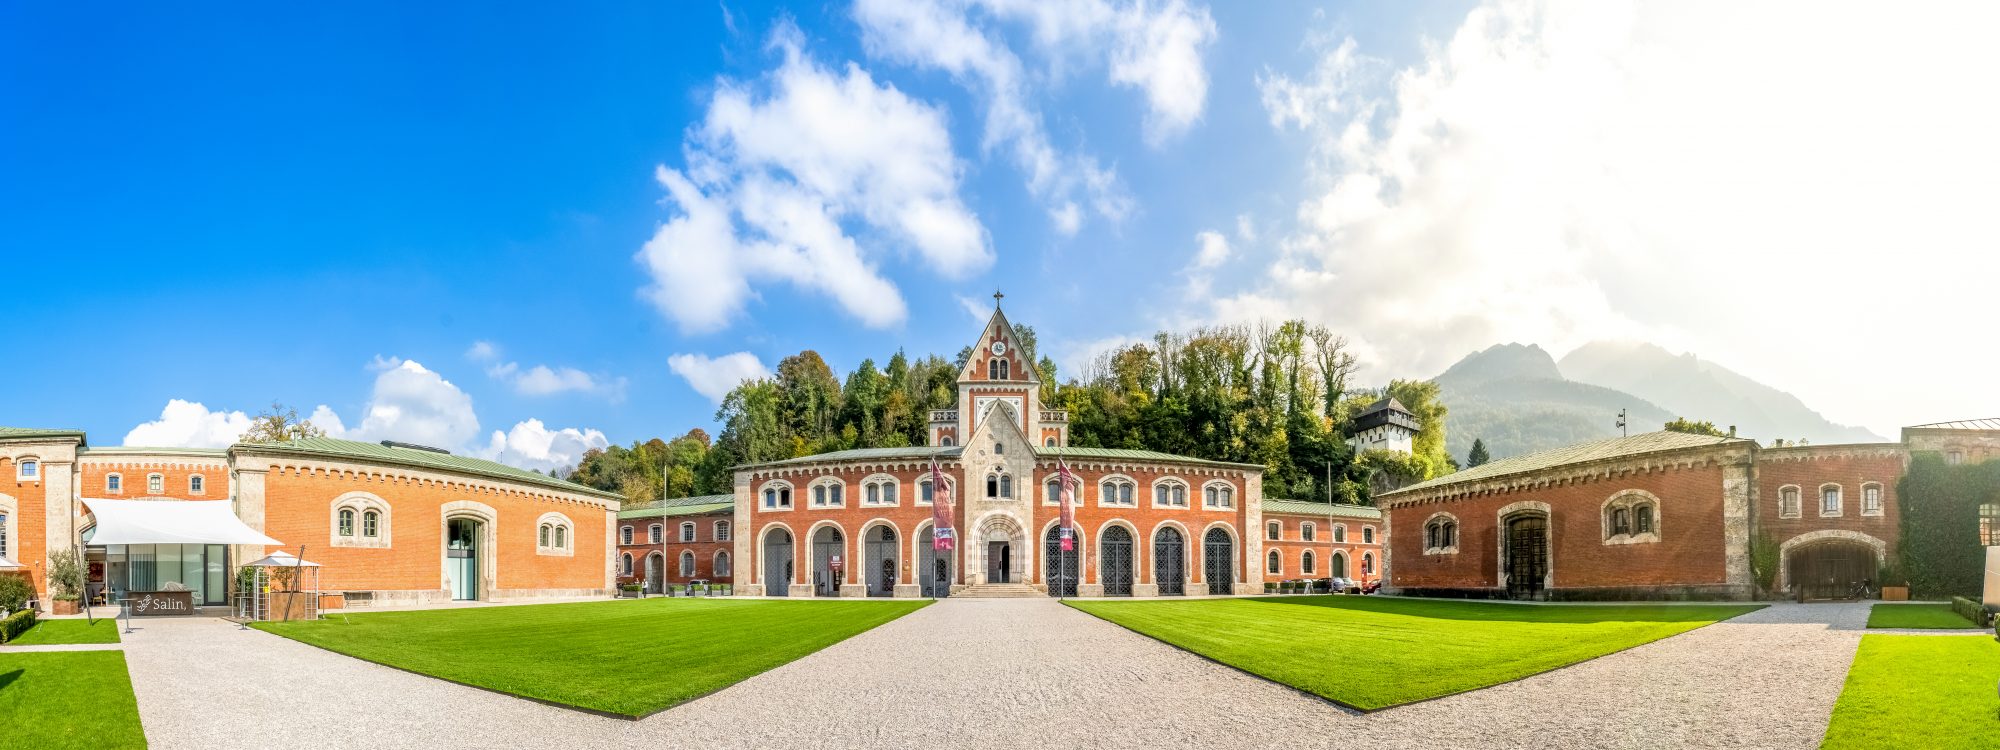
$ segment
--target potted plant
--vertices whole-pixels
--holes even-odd
[[[1877,576],[1880,583],[1880,600],[1885,601],[1909,601],[1909,589],[1907,579],[1903,574],[1899,562],[1892,560],[1882,566]]]
[[[643,598],[643,586],[638,583],[626,583],[619,587],[619,598]]]
[[[50,556],[49,577],[48,583],[52,601],[52,613],[58,615],[73,615],[80,612],[79,601],[86,585],[86,575],[79,555],[74,550],[64,549]]]

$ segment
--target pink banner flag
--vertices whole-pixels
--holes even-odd
[[[953,522],[953,515],[945,482],[937,461],[933,458],[931,465],[931,489],[933,509],[933,548],[937,551],[953,550],[955,545],[955,528]]]
[[[1059,472],[1058,476],[1060,505],[1059,526],[1061,550],[1070,551],[1074,549],[1073,532],[1074,521],[1072,508],[1075,480],[1064,462],[1059,458]]]

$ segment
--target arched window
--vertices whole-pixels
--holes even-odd
[[[1266,539],[1275,541],[1282,539],[1282,522],[1274,520],[1266,523]]]
[[[1826,484],[1821,486],[1821,502],[1819,515],[1823,517],[1835,517],[1843,515],[1843,508],[1841,488],[1839,484]]]
[[[919,504],[933,504],[937,501],[939,493],[933,486],[932,479],[927,476],[919,481],[918,485],[919,493]],[[955,486],[950,479],[946,478],[942,491],[944,499],[948,502],[952,500]]]
[[[680,557],[680,575],[685,578],[692,577],[696,574],[696,559],[692,551],[684,550]]]
[[[679,540],[683,543],[690,543],[696,541],[695,524],[691,522],[683,522],[679,528]]]
[[[1006,498],[1012,498],[1012,485],[1011,476],[1007,474],[1001,474],[999,480],[999,497]]]
[[[1002,357],[995,357],[989,360],[989,371],[988,375],[990,380],[1008,380],[1010,372],[1010,361]]]
[[[1983,546],[2000,546],[2000,504],[1990,503],[1979,505],[1979,536]]]
[[[620,545],[632,545],[634,542],[634,531],[632,526],[627,525],[621,528]]]
[[[1371,544],[1375,542],[1375,529],[1371,526],[1363,526],[1363,543],[1367,544]]]
[[[164,475],[157,473],[147,475],[147,490],[148,494],[157,495],[164,493]]]
[[[1346,529],[1344,524],[1335,524],[1332,528],[1332,541],[1335,543],[1346,543]]]
[[[1304,575],[1312,575],[1316,573],[1316,562],[1314,553],[1310,550],[1307,550],[1302,553],[1301,560],[1301,570]]]
[[[1440,513],[1431,517],[1425,524],[1425,554],[1457,553],[1457,543],[1458,525],[1455,517]]]
[[[189,476],[189,493],[193,495],[205,494],[205,479],[203,475],[199,474],[194,474]]]
[[[338,532],[341,537],[350,537],[354,536],[355,528],[355,513],[352,509],[344,508],[338,512]]]
[[[648,529],[649,533],[649,542],[652,544],[660,544],[663,540],[663,526],[660,524],[651,524]]]
[[[1374,563],[1372,553],[1364,553],[1362,559],[1360,572],[1364,575],[1372,575],[1374,572]]]
[[[1316,540],[1316,524],[1311,522],[1300,522],[1300,536],[1303,541],[1311,542]]]
[[[1639,491],[1629,491],[1606,500],[1603,513],[1604,538],[1606,543],[1617,544],[1659,541],[1658,525],[1659,515],[1658,500],[1649,494]]]
[[[1801,514],[1801,489],[1796,486],[1785,486],[1779,490],[1779,514],[1781,518],[1799,518]]]
[[[720,520],[713,523],[714,539],[716,542],[730,541],[730,522],[725,520]]]
[[[110,494],[122,494],[122,475],[117,473],[107,474],[106,481],[106,491]]]
[[[1124,506],[1129,507],[1135,505],[1135,485],[1131,480],[1120,477],[1104,478],[1100,483],[1099,494],[1099,505],[1104,506]]]
[[[380,512],[373,510],[363,512],[362,535],[369,538],[377,538],[379,535],[379,530]]]
[[[634,564],[632,554],[626,553],[621,556],[622,574],[628,576],[632,575],[634,571]]]
[[[1045,440],[1045,447],[1050,448],[1056,447],[1057,441],[1055,437],[1047,437]]]
[[[552,524],[543,523],[539,525],[538,536],[538,547],[547,548],[552,546]]]
[[[555,540],[554,547],[558,549],[567,549],[567,526],[557,525],[555,528]]]
[[[1187,485],[1177,480],[1168,479],[1157,482],[1153,485],[1153,504],[1158,507],[1187,507]]]
[[[1862,493],[1861,516],[1878,516],[1883,515],[1884,510],[1883,506],[1882,489],[1879,484],[1869,483],[1862,485]]]
[[[995,441],[993,451],[994,455],[1004,455],[1004,444],[998,441]]]
[[[942,447],[950,447],[954,445],[954,439],[948,435],[939,437],[939,445]]]
[[[537,554],[565,556],[573,555],[574,551],[571,544],[573,524],[567,516],[556,512],[547,512],[537,519]]]
[[[730,564],[730,557],[728,552],[718,550],[715,554],[712,565],[712,575],[719,579],[731,575]]]
[[[780,480],[767,483],[764,487],[762,492],[763,508],[767,510],[790,510],[792,506],[792,486]]]
[[[1268,552],[1267,557],[1267,572],[1271,574],[1278,575],[1282,575],[1282,557],[1278,550],[1274,549]]]
[[[335,499],[330,505],[332,532],[330,545],[340,547],[391,548],[391,509],[387,502],[376,496],[362,492],[350,492]]]

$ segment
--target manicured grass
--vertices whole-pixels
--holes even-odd
[[[1841,695],[1834,708],[1822,748],[2000,748],[2000,698],[1996,698],[1995,685],[2000,676],[2000,644],[1985,636],[1868,634],[1863,637]]]
[[[655,599],[340,615],[313,622],[257,623],[255,627],[347,655],[440,678],[535,699],[624,716],[642,716],[697,698],[804,656],[925,606],[929,600],[851,601],[803,601],[659,598]]]
[[[145,748],[146,744],[123,653],[115,651],[84,652],[0,653],[0,728],[0,747],[52,750],[62,748]]]
[[[8,645],[95,644],[120,642],[118,622],[109,618],[99,618],[94,623],[81,619],[44,619],[12,641]]]
[[[1541,605],[1345,596],[1169,601],[1070,601],[1069,605],[1144,634],[1234,667],[1365,711],[1491,686],[1636,646],[1758,609],[1757,605]]]
[[[1877,604],[1872,606],[1867,624],[1868,628],[1956,629],[1977,628],[1977,625],[1954,611],[1949,603],[1911,603],[1907,604]]]

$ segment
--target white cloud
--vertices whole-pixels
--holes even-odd
[[[610,443],[603,433],[594,429],[565,428],[551,431],[537,418],[517,423],[509,431],[493,431],[486,446],[473,452],[477,457],[545,473],[551,469],[566,469],[577,466],[586,450],[606,448]]]
[[[1227,238],[1215,231],[1203,231],[1196,234],[1198,248],[1193,267],[1200,269],[1212,269],[1219,266],[1228,260],[1231,254],[1231,249]]]
[[[475,361],[492,361],[497,359],[500,354],[498,346],[490,342],[481,340],[474,343],[465,354],[466,358]]]
[[[684,379],[694,390],[715,403],[720,403],[730,391],[746,380],[772,377],[772,372],[755,355],[748,352],[737,352],[713,358],[700,354],[676,354],[669,358],[670,369]]]
[[[1429,376],[1468,351],[1498,341],[1532,341],[1556,351],[1593,338],[1645,338],[1704,356],[1794,392],[1832,417],[1891,433],[1897,424],[2000,411],[2000,398],[1970,380],[1938,375],[2000,370],[2000,349],[1969,346],[1951,321],[1985,320],[1988,281],[2000,273],[1988,219],[2000,196],[2000,104],[1983,93],[2000,63],[2000,48],[1985,42],[2000,6],[1978,3],[1900,7],[1895,15],[1858,5],[1816,6],[1808,24],[1788,3],[1489,3],[1476,8],[1448,40],[1425,45],[1422,61],[1366,81],[1352,76],[1371,67],[1350,42],[1327,50],[1305,76],[1268,75],[1259,80],[1272,123],[1306,132],[1314,142],[1314,186],[1268,275],[1215,310],[1220,317],[1310,317],[1337,324],[1390,376]]]
[[[953,295],[961,307],[977,325],[984,325],[992,315],[992,308],[974,298],[962,295]]]
[[[124,444],[134,446],[155,447],[222,448],[234,443],[252,427],[252,418],[241,411],[211,411],[201,403],[172,398],[163,409],[158,420],[143,423],[136,426],[125,435]]]
[[[623,378],[602,378],[569,366],[552,367],[541,365],[523,368],[515,361],[491,364],[485,369],[488,376],[507,384],[516,394],[527,396],[545,396],[571,392],[605,395],[615,402],[623,399],[627,380]]]
[[[378,374],[361,423],[349,431],[329,408],[322,407],[314,412],[316,424],[327,429],[331,436],[364,441],[395,440],[452,450],[466,444],[478,434],[479,424],[473,410],[470,396],[438,374],[413,361],[397,358],[377,359],[375,364]],[[325,425],[316,420],[322,413],[331,418]]]
[[[786,25],[771,42],[785,61],[757,84],[720,80],[703,122],[688,132],[686,170],[658,167],[656,176],[677,212],[638,253],[653,281],[644,294],[687,333],[724,329],[754,294],[752,283],[775,279],[827,295],[864,324],[879,328],[899,324],[908,314],[901,292],[877,270],[881,248],[899,246],[915,253],[933,271],[955,280],[986,269],[994,261],[987,231],[958,195],[962,166],[952,149],[943,112],[876,80],[855,64],[835,72],[803,53],[797,30]],[[849,234],[854,227],[869,231],[866,243]]]
[[[1179,0],[1157,5],[1142,2],[985,0],[961,3],[936,0],[859,0],[852,11],[871,55],[948,73],[981,98],[985,109],[984,148],[1008,148],[1017,167],[1025,173],[1030,193],[1042,202],[1057,230],[1071,235],[1081,228],[1084,208],[1116,223],[1132,211],[1132,200],[1112,169],[1085,153],[1066,153],[1052,144],[1033,98],[1037,91],[1051,86],[1073,59],[1102,60],[1110,82],[1141,89],[1149,103],[1144,134],[1157,147],[1197,123],[1205,105],[1208,81],[1202,55],[1217,33],[1206,7],[1191,7]],[[1034,72],[991,26],[1023,22],[1031,28],[1046,69]]]

